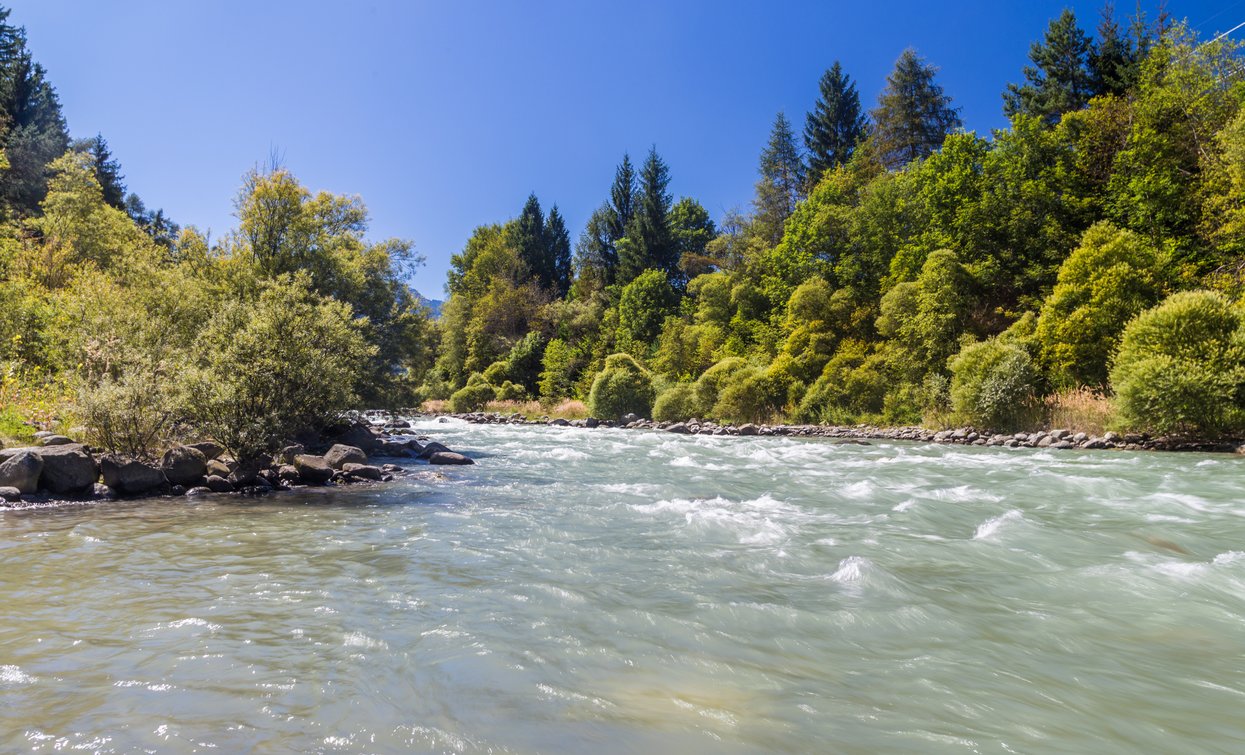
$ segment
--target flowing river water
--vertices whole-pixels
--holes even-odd
[[[489,427],[428,422],[420,430],[477,458],[477,466],[448,469],[445,480],[407,479],[380,487],[292,492],[257,501],[218,496],[0,512],[0,751],[126,752],[1096,752],[1245,752],[1245,460],[1223,455],[1011,450],[880,442],[865,446],[782,438],[707,437],[571,428]]]

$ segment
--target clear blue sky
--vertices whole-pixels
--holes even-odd
[[[980,0],[951,2],[683,2],[643,0],[610,3],[560,2],[240,0],[9,0],[12,22],[26,27],[34,55],[48,69],[75,137],[103,133],[123,166],[129,188],[176,220],[220,235],[234,224],[232,203],[243,172],[276,151],[309,188],[362,196],[372,212],[372,236],[410,238],[429,261],[412,282],[428,296],[440,299],[450,254],[460,250],[474,226],[515,216],[530,191],[562,209],[574,239],[607,192],[615,166],[625,150],[640,159],[653,143],[671,167],[673,194],[699,199],[715,217],[750,201],[757,160],[776,112],[783,109],[799,129],[817,94],[818,77],[837,57],[858,84],[865,107],[871,107],[897,56],[909,45],[942,69],[939,80],[962,109],[966,126],[981,133],[1003,126],[1000,91],[1019,77],[1030,45],[1064,6],[1071,6],[1086,29],[1096,25],[1101,3]],[[1245,21],[1245,0],[1170,0],[1168,12],[1191,23],[1205,38]],[[1118,0],[1122,10],[1131,11],[1135,0]]]

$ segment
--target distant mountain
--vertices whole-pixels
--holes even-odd
[[[417,298],[422,304],[429,308],[433,319],[439,319],[441,315],[441,311],[444,301],[442,300],[430,299],[425,297],[417,291],[414,292]]]

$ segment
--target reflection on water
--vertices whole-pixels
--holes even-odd
[[[490,454],[475,467],[453,469],[443,483],[412,480],[381,488],[313,491],[264,500],[181,499],[1,513],[0,750],[343,752],[1177,751],[1245,750],[1245,504],[1240,491],[1241,461],[1233,457],[1025,451],[891,444],[840,446],[818,441],[694,437],[570,429],[488,428],[451,424],[428,426],[451,446]]]

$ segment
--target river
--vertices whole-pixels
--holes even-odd
[[[1245,460],[1223,455],[1014,450],[882,442],[864,446],[801,439],[676,436],[664,433],[426,423],[420,431],[476,458],[477,466],[447,469],[444,480],[410,479],[372,488],[306,490],[257,501],[213,496],[0,512],[0,752],[307,752],[1242,752],[1245,738]]]

